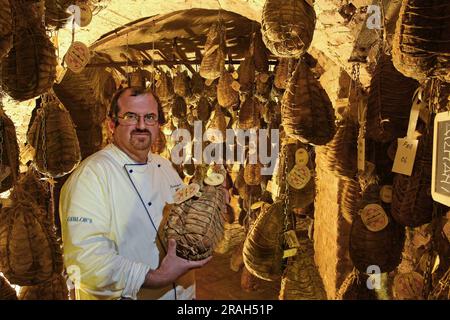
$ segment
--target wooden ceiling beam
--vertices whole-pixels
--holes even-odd
[[[185,54],[181,51],[180,50],[177,43],[177,38],[174,38],[173,41],[174,45],[173,50],[173,52],[176,58],[180,59],[180,62],[184,65],[185,65],[188,70],[193,74],[197,72],[194,69],[191,65],[192,64],[184,63],[188,60]]]
[[[187,66],[188,65],[201,65],[201,60],[196,59],[194,60],[187,60],[183,61],[177,60],[151,61],[153,60],[142,60],[138,62],[130,61],[117,61],[101,63],[90,63],[85,66],[91,68],[115,67],[122,66],[128,66],[151,65],[160,65],[175,66],[183,64]],[[244,60],[225,60],[225,63],[228,64],[238,65]],[[275,60],[268,61],[269,65],[274,65],[278,62]]]

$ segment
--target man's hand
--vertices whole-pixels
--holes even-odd
[[[168,249],[167,254],[164,258],[159,268],[155,270],[150,270],[147,274],[143,287],[155,289],[164,287],[172,283],[181,276],[190,270],[201,267],[211,260],[212,256],[202,260],[196,261],[191,261],[181,258],[176,255],[176,241],[173,239],[169,239],[168,244]]]

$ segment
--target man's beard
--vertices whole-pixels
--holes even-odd
[[[150,131],[146,130],[142,130],[136,129],[131,132],[130,140],[130,144],[136,149],[139,150],[143,150],[150,149],[150,147],[152,143],[152,136]],[[143,135],[138,135],[139,133],[143,133],[147,134],[147,136]]]

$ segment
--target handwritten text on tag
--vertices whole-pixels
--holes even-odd
[[[404,174],[410,176],[412,173],[413,168],[416,154],[418,145],[418,139],[398,138],[398,146],[394,161],[394,163],[392,171],[397,173]]]

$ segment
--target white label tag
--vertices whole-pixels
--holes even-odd
[[[416,91],[411,109],[407,133],[406,137],[402,139],[398,139],[398,144],[397,151],[395,156],[394,163],[392,171],[398,173],[404,174],[410,176],[412,173],[413,168],[418,145],[418,140],[413,138],[419,116],[420,109],[424,106],[424,102],[422,100],[422,89],[420,88]]]
[[[238,173],[240,169],[240,163],[238,162],[234,162],[232,166],[232,172]]]
[[[358,171],[364,172],[366,168],[365,153],[365,143],[366,123],[367,107],[364,99],[360,99],[358,106],[358,122],[360,126],[358,135],[357,148],[358,155],[357,156],[357,165]]]
[[[253,204],[252,204],[250,208],[253,210],[255,210],[260,208],[266,203],[263,201],[259,201],[257,202]]]
[[[90,60],[91,57],[89,49],[85,44],[81,42],[75,41],[69,48],[65,56],[64,55],[64,60],[67,65],[69,69],[75,73],[79,73],[83,70]]]
[[[431,273],[435,273],[440,263],[440,259],[439,255],[435,252],[430,252],[428,251],[423,254],[419,260],[419,265],[418,263],[419,268],[423,273],[427,272],[427,265],[430,259],[431,266],[432,264]]]
[[[422,105],[423,105],[421,101],[417,99],[415,99],[412,106],[410,114],[409,125],[408,123],[407,137],[409,138],[413,138],[419,116]]]
[[[394,164],[392,170],[394,172],[411,176],[415,160],[418,144],[418,139],[398,138],[398,146],[394,161]]]
[[[289,248],[291,249],[284,250],[283,255],[283,259],[291,257],[296,255],[297,253],[297,248]]]
[[[365,138],[361,137],[359,138],[358,139],[358,143],[357,147],[358,153],[357,166],[359,171],[365,171]]]
[[[269,180],[267,183],[266,187],[266,191],[271,192],[269,193],[273,193],[273,184],[272,180]]]

